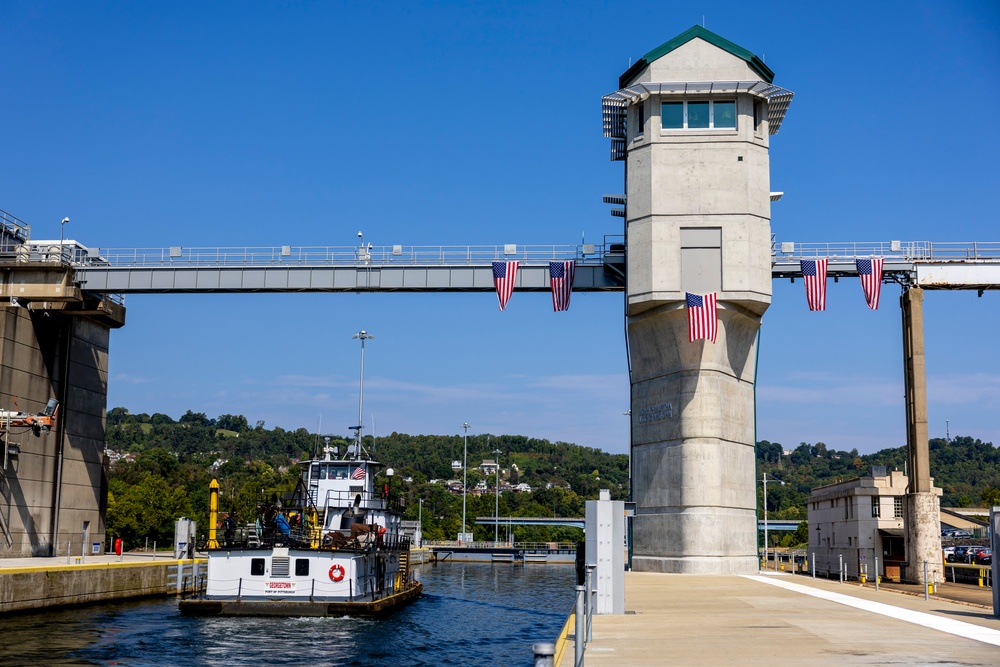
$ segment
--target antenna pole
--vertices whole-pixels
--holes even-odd
[[[369,339],[374,339],[374,335],[368,333],[362,329],[360,332],[352,336],[352,339],[361,339],[361,354],[360,377],[359,406],[359,415],[357,423],[357,443],[360,450],[363,426],[363,395],[364,373],[364,353],[365,341]]]

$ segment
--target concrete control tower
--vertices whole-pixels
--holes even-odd
[[[757,331],[771,298],[769,136],[777,133],[793,94],[772,84],[773,72],[754,54],[697,25],[645,55],[620,77],[619,90],[603,98],[605,135],[612,139],[612,160],[625,160],[628,336],[631,368],[633,495],[637,508],[633,526],[633,566],[635,570],[683,573],[743,573],[757,571],[754,417],[754,384]],[[718,329],[717,341],[689,340],[685,293],[717,295]]]

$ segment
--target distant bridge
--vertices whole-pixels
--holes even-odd
[[[585,530],[585,518],[529,517],[491,517],[476,517],[475,522],[480,525],[521,526],[566,526]],[[767,525],[768,531],[795,531],[802,521],[775,520],[768,520]],[[766,523],[761,519],[758,523],[758,530],[763,531]]]

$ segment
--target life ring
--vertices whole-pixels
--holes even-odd
[[[337,582],[342,581],[345,575],[345,571],[344,567],[339,564],[334,564],[329,571],[329,576],[332,581]]]

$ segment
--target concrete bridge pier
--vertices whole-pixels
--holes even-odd
[[[940,526],[940,497],[943,489],[934,487],[929,465],[929,439],[927,415],[923,312],[923,290],[915,287],[905,289],[901,298],[907,434],[907,471],[909,482],[906,499],[906,535],[907,579],[924,583],[924,563],[927,562],[927,577],[932,581],[944,582],[944,571]]]
[[[634,497],[639,512],[634,520],[634,570],[682,573],[744,573],[757,571],[754,423],[754,373],[759,315],[735,304],[723,302],[719,309],[719,332],[716,344],[704,341],[688,342],[686,313],[682,304],[664,307],[629,318],[629,337],[633,366],[632,380]]]

